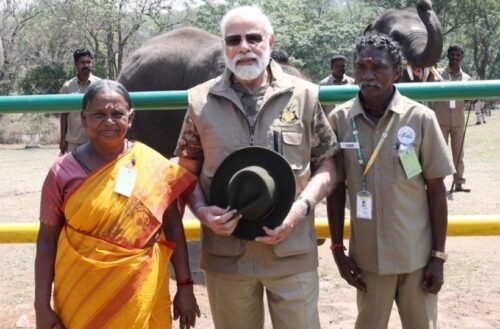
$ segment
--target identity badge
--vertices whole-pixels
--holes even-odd
[[[130,197],[132,193],[135,182],[137,177],[137,173],[134,167],[123,166],[119,170],[114,188],[114,192],[122,195],[126,197]]]
[[[340,148],[343,149],[359,149],[360,147],[358,142],[340,142]]]
[[[356,216],[357,218],[370,220],[372,219],[372,215],[373,201],[372,195],[369,191],[365,190],[360,190],[356,195]]]
[[[450,100],[449,103],[449,108],[451,109],[455,109],[456,107],[456,101],[454,100]]]
[[[410,147],[405,150],[399,152],[399,157],[407,178],[410,179],[421,173],[422,171],[415,149],[412,147]]]

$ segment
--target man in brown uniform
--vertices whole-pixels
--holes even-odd
[[[470,189],[462,187],[465,182],[464,173],[464,161],[463,163],[464,151],[465,123],[465,102],[458,100],[452,100],[444,102],[434,102],[434,109],[443,135],[447,144],[450,139],[453,160],[456,170],[454,177],[455,192],[470,192]],[[451,45],[447,51],[447,55],[449,62],[449,67],[437,69],[444,81],[468,81],[472,78],[461,69],[461,63],[463,59],[464,51],[462,45]]]
[[[330,192],[334,178],[334,162],[332,157],[338,150],[336,139],[319,104],[317,86],[299,78],[283,73],[279,65],[269,58],[276,39],[269,19],[256,7],[238,7],[227,13],[221,21],[222,36],[225,42],[226,69],[223,75],[195,87],[189,91],[189,105],[176,153],[180,158],[179,164],[199,176],[199,183],[187,203],[202,225],[202,239],[201,266],[205,271],[207,288],[215,329],[252,329],[263,328],[264,320],[263,294],[266,293],[271,320],[275,329],[287,329],[320,328],[318,308],[319,282],[316,240],[312,208]],[[263,228],[266,235],[250,240],[239,239],[232,235],[240,218],[235,210],[222,209],[208,203],[212,177],[223,160],[235,151],[249,145],[260,146],[279,151],[291,166],[295,177],[296,198],[282,224],[274,229]]]
[[[75,67],[77,72],[76,77],[69,80],[64,83],[60,91],[61,94],[84,93],[89,89],[90,85],[101,79],[91,74],[92,62],[93,58],[91,52],[87,49],[78,49],[73,54]],[[80,111],[73,111],[75,112],[61,113],[60,118],[60,150],[61,154],[68,152],[70,152],[78,146],[88,142],[88,137],[81,123],[81,118]]]
[[[395,299],[404,329],[425,329],[436,328],[437,316],[437,295],[443,283],[443,265],[446,260],[445,245],[447,222],[446,190],[442,179],[453,172],[453,165],[434,113],[428,108],[401,95],[393,84],[399,77],[404,62],[399,44],[383,34],[371,34],[362,37],[355,47],[354,73],[361,90],[355,98],[337,107],[329,116],[329,120],[338,138],[342,150],[335,158],[337,166],[337,183],[327,201],[333,255],[342,277],[357,289],[358,316],[355,329],[386,329]],[[351,232],[349,244],[349,256],[345,255],[343,242],[344,208],[346,185],[351,202]]]
[[[330,63],[330,68],[332,73],[319,82],[320,85],[348,85],[355,84],[354,79],[345,74],[346,58],[343,56],[338,55],[331,58]],[[335,105],[324,105],[323,108],[327,116],[335,107]]]

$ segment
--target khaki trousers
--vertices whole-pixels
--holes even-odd
[[[357,297],[358,315],[354,329],[386,329],[387,327],[394,301],[396,301],[403,329],[435,329],[437,324],[437,295],[431,294],[426,292],[422,289],[423,269],[407,274],[385,275],[380,275],[366,271],[362,271],[363,280],[367,287],[367,293],[357,291]]]
[[[319,286],[318,271],[314,271],[279,277],[257,277],[253,276],[221,274],[205,270],[207,290],[214,324],[216,329],[262,329],[264,325],[264,307],[263,298],[264,288],[266,293],[273,329],[320,329],[318,306]]]
[[[447,145],[450,139],[453,160],[456,171],[454,175],[454,180],[455,184],[464,184],[465,180],[463,176],[464,172],[464,164],[463,160],[464,154],[464,147],[462,147],[462,143],[464,138],[465,127],[440,125],[440,127]],[[461,147],[462,149],[460,153]]]

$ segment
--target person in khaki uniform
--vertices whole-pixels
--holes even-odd
[[[338,55],[331,58],[330,63],[330,68],[332,73],[319,82],[319,84],[324,86],[329,85],[350,85],[355,84],[355,80],[351,77],[345,74],[346,60],[347,59],[343,56]],[[324,105],[323,109],[327,115],[335,108],[335,105]]]
[[[355,47],[355,77],[361,89],[355,98],[337,107],[328,117],[340,143],[341,151],[335,158],[337,171],[337,183],[327,201],[328,216],[332,240],[332,253],[341,275],[347,282],[357,288],[357,300],[358,312],[355,329],[380,329],[387,328],[392,306],[396,300],[403,328],[412,329],[436,328],[437,316],[437,295],[443,283],[443,265],[446,260],[445,245],[447,222],[447,201],[443,177],[453,173],[453,164],[434,113],[428,108],[401,95],[394,85],[401,72],[404,61],[399,44],[383,34],[370,34],[362,37]],[[351,231],[348,256],[344,252],[343,236],[346,186],[351,202]]]
[[[89,89],[92,84],[101,79],[95,76],[91,72],[93,56],[88,49],[78,49],[73,53],[75,67],[77,72],[76,76],[64,83],[60,91],[61,94],[84,93]],[[88,142],[88,137],[85,130],[82,125],[81,120],[81,116],[79,111],[74,111],[76,112],[61,113],[60,118],[60,149],[61,155],[65,153],[70,152],[75,149],[75,148]]]
[[[452,154],[456,172],[454,175],[454,192],[469,192],[471,190],[462,186],[465,182],[464,173],[464,163],[463,159],[464,155],[465,119],[465,102],[457,100],[441,101],[434,102],[434,109],[443,135],[447,144],[450,140]],[[437,69],[443,80],[441,81],[468,81],[473,79],[461,69],[461,63],[463,59],[464,49],[461,45],[451,45],[447,51],[447,55],[449,62],[449,67]]]
[[[319,285],[316,240],[312,210],[317,203],[329,193],[334,181],[334,162],[332,157],[338,150],[337,142],[318,101],[318,86],[301,79],[283,73],[279,65],[269,58],[276,39],[269,19],[256,7],[237,7],[225,15],[221,23],[222,36],[225,42],[224,52],[227,66],[223,75],[188,90],[189,104],[176,152],[179,157],[179,164],[199,177],[198,185],[188,201],[189,206],[202,225],[201,267],[205,270],[208,295],[215,329],[252,329],[263,328],[264,320],[263,294],[266,293],[271,320],[275,329],[320,328],[318,308]],[[272,230],[264,227],[265,235],[252,240],[241,240],[232,235],[240,219],[236,209],[222,209],[208,203],[210,187],[214,173],[223,160],[234,151],[250,145],[265,147],[281,153],[294,171],[296,190],[296,198],[282,224]]]

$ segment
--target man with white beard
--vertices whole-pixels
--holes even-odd
[[[339,149],[336,138],[330,127],[318,101],[318,87],[302,79],[284,74],[279,65],[269,58],[276,39],[269,19],[256,7],[239,7],[228,12],[220,22],[227,68],[222,75],[189,90],[189,105],[176,150],[181,165],[199,177],[198,184],[187,203],[202,225],[202,239],[201,266],[205,271],[207,288],[215,329],[263,329],[264,319],[263,293],[266,293],[273,329],[320,328],[318,309],[318,265],[313,207],[328,194],[334,182],[334,162],[332,158]],[[214,192],[210,187],[216,180],[218,167],[233,155],[249,146],[257,146],[273,154],[269,149],[281,155],[290,171],[291,187],[295,186],[295,193],[290,193],[289,206],[284,212],[280,224],[273,228],[259,225],[260,234],[248,237],[248,231],[241,231],[246,218],[236,209],[218,207],[210,202]],[[278,190],[279,197],[287,191]]]

